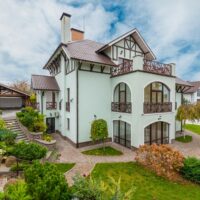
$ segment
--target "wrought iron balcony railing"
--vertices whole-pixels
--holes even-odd
[[[111,74],[112,76],[116,76],[129,73],[129,72],[133,71],[133,62],[130,60],[124,60],[123,63],[122,63],[117,66],[112,67],[111,72]]]
[[[111,105],[111,110],[114,112],[118,112],[131,113],[132,111],[132,103],[130,102],[123,103],[125,102],[121,103],[122,102],[112,102]]]
[[[171,76],[172,74],[172,65],[170,64],[165,64],[154,61],[152,61],[144,60],[143,70],[146,71],[155,73],[160,74],[167,75]]]
[[[57,109],[57,103],[55,102],[46,102],[46,109],[48,110]]]
[[[172,110],[172,103],[170,102],[165,102],[163,103],[144,103],[144,113],[156,113],[167,112],[171,112]]]
[[[66,111],[70,112],[70,102],[66,102]]]

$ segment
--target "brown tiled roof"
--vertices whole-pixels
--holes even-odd
[[[52,90],[56,91],[60,90],[56,80],[55,77],[51,76],[37,75],[32,75],[31,81],[31,85],[32,89],[37,90]]]
[[[76,41],[70,42],[66,44],[63,44],[63,47],[67,54],[72,58],[85,61],[108,65],[115,66],[115,63],[111,61],[111,59],[106,55],[102,53],[96,53],[97,50],[103,46],[105,46],[102,44],[94,41],[88,40],[79,40],[81,41]]]
[[[192,85],[194,86],[185,92],[186,93],[193,93],[197,91],[200,87],[200,81],[190,82],[188,80],[188,84],[189,83]]]

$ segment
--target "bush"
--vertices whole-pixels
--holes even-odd
[[[180,171],[183,176],[183,177],[196,183],[200,184],[200,160],[196,158],[192,157],[191,157],[184,159],[184,165],[181,169]]]
[[[4,141],[6,145],[13,145],[15,143],[15,139],[17,135],[18,134],[14,133],[11,131],[7,129],[1,129],[0,132],[0,141]]]
[[[25,162],[19,162],[17,166],[17,164],[12,165],[11,170],[11,171],[15,172],[19,171],[23,171],[30,166],[30,164]]]
[[[74,179],[73,192],[73,196],[79,199],[80,200],[86,200],[84,199],[91,200],[101,200],[102,198],[102,191],[100,187],[99,188],[99,183],[91,178],[88,180],[81,176],[75,176]]]
[[[25,176],[25,180],[27,184],[29,194],[34,198],[32,199],[43,200],[66,200],[71,199],[70,194],[67,183],[63,174],[59,172],[55,166],[49,163],[41,164],[39,162],[35,162],[27,169],[26,169],[24,174]]]
[[[52,136],[48,134],[43,134],[42,139],[48,142],[51,142],[52,140]]]
[[[19,120],[24,126],[28,128],[29,131],[34,132],[45,132],[47,127],[46,128],[46,124],[44,122],[44,115],[40,114],[37,110],[35,110],[31,107],[26,107],[21,110],[21,112],[19,112],[16,114]]]
[[[47,152],[47,148],[40,145],[41,144],[33,143],[34,142],[30,143],[21,142],[16,144],[11,152],[12,154],[18,158],[25,160],[29,160],[30,161],[43,158],[46,154]]]
[[[91,138],[93,141],[102,140],[104,141],[108,136],[108,130],[107,123],[106,121],[102,119],[97,119],[99,120],[95,120],[92,122],[91,129]]]
[[[5,129],[6,127],[6,125],[3,119],[0,118],[0,129]]]
[[[176,179],[178,176],[178,172],[181,168],[183,166],[184,156],[179,152],[173,149],[167,145],[158,145],[154,144],[152,145],[143,145],[137,150],[136,155],[136,161],[141,164],[149,168],[154,171],[157,175],[165,177],[171,179]]]
[[[18,180],[13,183],[8,185],[7,187],[6,185],[5,192],[5,199],[12,200],[32,200],[32,197],[28,194],[27,189],[27,184],[22,180]]]

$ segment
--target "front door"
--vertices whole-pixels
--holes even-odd
[[[54,133],[55,131],[55,118],[46,118],[47,132],[48,133]]]
[[[119,120],[114,120],[113,123],[114,138],[114,142],[118,143],[122,145],[130,148],[131,146],[131,129],[130,124],[127,123],[123,121]]]

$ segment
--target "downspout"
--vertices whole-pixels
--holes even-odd
[[[78,68],[77,66],[76,77],[76,95],[77,99],[76,103],[77,103],[76,108],[77,114],[76,112],[77,117],[76,115],[77,118],[76,121],[77,119],[77,128],[76,143],[76,147],[79,148],[79,77]]]
[[[41,112],[43,115],[43,103],[44,91],[42,91],[41,98]]]
[[[181,91],[181,105],[183,105],[183,93]],[[183,131],[183,124],[181,119],[181,134]]]

